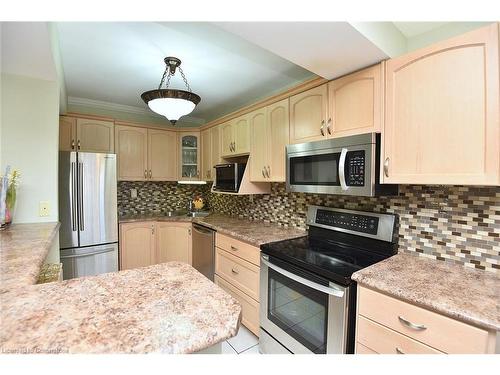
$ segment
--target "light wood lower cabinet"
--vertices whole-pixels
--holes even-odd
[[[227,292],[237,300],[241,304],[242,308],[242,324],[246,327],[257,336],[259,333],[259,304],[258,302],[241,291],[234,286],[217,275],[215,275],[215,283]]]
[[[215,282],[239,301],[242,306],[242,323],[251,331],[258,336],[259,332],[259,303],[260,299],[259,292],[260,264],[260,249],[253,246],[230,237],[216,233],[216,237]]]
[[[179,222],[156,222],[150,221],[144,222],[124,223],[120,224],[120,269],[128,269],[146,266],[173,261],[177,261],[192,264],[192,246],[191,223]]]
[[[154,222],[136,222],[134,223],[130,223],[120,224],[120,241],[119,245],[120,253],[120,269],[124,270],[129,269],[147,266],[151,265],[155,263],[155,247],[154,226]]]
[[[488,353],[493,353],[495,349],[495,340],[496,334],[470,325],[369,289],[364,287],[358,287],[356,342],[378,353],[398,354],[423,353],[473,354]]]
[[[192,238],[191,223],[173,222],[158,222],[155,224],[156,238],[156,263],[163,263],[173,261],[177,261],[192,264]]]

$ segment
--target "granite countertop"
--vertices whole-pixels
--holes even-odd
[[[500,276],[489,272],[465,268],[461,265],[438,261],[406,253],[399,254],[354,273],[352,277],[358,284],[450,317],[486,329],[496,331],[500,330]]]
[[[49,252],[52,243],[55,237],[58,233],[59,223],[55,222],[48,223],[14,224],[4,230],[0,231],[0,292],[21,286],[31,285],[36,283],[41,267]]]
[[[307,232],[298,228],[286,227],[276,224],[265,223],[261,221],[255,221],[228,216],[220,214],[211,214],[205,217],[192,218],[185,216],[179,216],[167,217],[160,214],[139,214],[133,215],[123,216],[118,219],[120,223],[144,221],[186,221],[200,224],[215,230],[220,233],[227,235],[257,247],[266,243],[289,239],[306,236]]]
[[[236,335],[241,317],[241,306],[237,301],[189,265],[177,261],[153,266],[105,274],[22,288],[1,294],[1,309],[2,329],[0,333],[0,353],[147,353],[151,352],[172,353],[189,353],[201,350]]]

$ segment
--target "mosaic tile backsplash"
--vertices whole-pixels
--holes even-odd
[[[396,213],[399,217],[399,251],[416,252],[423,256],[439,260],[459,263],[469,267],[500,273],[500,187],[444,186],[415,186],[401,185],[398,196],[373,198],[315,194],[286,193],[284,183],[273,183],[270,195],[236,196],[210,193],[208,185],[178,185],[174,183],[144,182],[118,182],[118,205],[120,214],[162,211],[187,207],[188,202],[195,194],[204,196],[209,207],[212,211],[249,219],[276,223],[286,226],[305,228],[305,217],[308,205],[316,205],[379,212]],[[130,199],[130,188],[138,189],[138,198]]]

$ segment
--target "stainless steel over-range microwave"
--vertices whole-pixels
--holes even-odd
[[[398,189],[397,185],[381,184],[379,179],[380,165],[380,134],[374,133],[364,134],[286,146],[286,190],[292,192],[296,192],[366,196],[389,195],[397,194]]]

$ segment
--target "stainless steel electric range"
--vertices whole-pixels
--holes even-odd
[[[393,215],[313,206],[309,206],[307,216],[308,236],[262,245],[260,284],[260,349],[262,353],[308,353],[331,354],[354,353],[354,343],[356,299],[356,283],[351,280],[351,275],[358,270],[367,267],[391,256],[397,252],[397,217]]]

